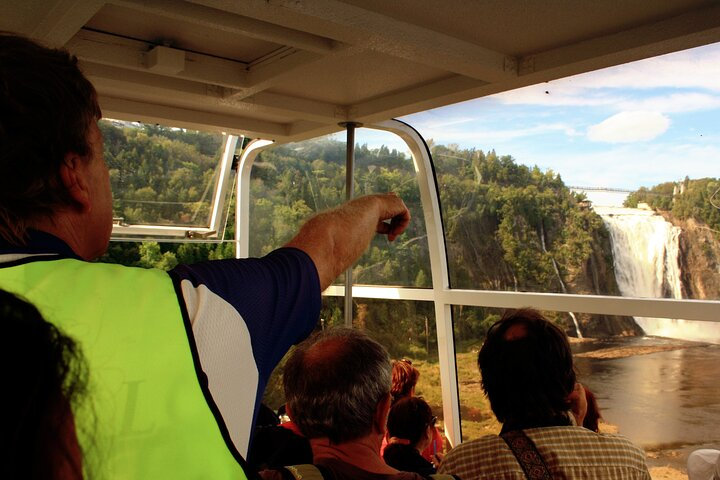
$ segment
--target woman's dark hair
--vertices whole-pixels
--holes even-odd
[[[596,432],[599,432],[599,420],[602,418],[596,396],[587,387],[583,387],[586,395],[587,407],[586,414],[583,421],[583,427]]]
[[[45,320],[36,307],[5,291],[0,289],[0,320],[3,330],[0,362],[3,367],[3,381],[5,388],[2,397],[2,412],[4,416],[0,463],[0,477],[32,479],[82,478],[82,463],[72,415],[73,408],[85,397],[88,372],[79,348],[75,342]]]
[[[576,380],[571,350],[566,334],[557,326],[543,317],[541,313],[533,309],[507,310],[502,318],[490,328],[479,354],[478,363],[481,372],[483,388],[490,401],[491,407],[500,423],[509,423],[525,428],[569,422],[567,414],[570,405],[568,397],[573,390]]]
[[[24,244],[27,227],[37,218],[50,215],[59,207],[75,204],[60,179],[60,167],[67,153],[71,152],[87,158],[92,151],[87,138],[91,123],[102,117],[95,89],[78,68],[77,58],[65,50],[44,47],[27,38],[0,31],[0,237],[14,244]]]
[[[411,361],[407,359],[393,361],[392,372],[392,386],[391,391],[393,403],[402,398],[410,396],[412,390],[416,385],[420,375],[419,370],[413,366]]]
[[[407,397],[399,400],[392,406],[388,417],[387,426],[388,432],[390,437],[395,437],[409,441],[411,446],[416,447],[426,433],[428,428],[433,422],[433,416],[431,408],[425,400],[420,397]]]

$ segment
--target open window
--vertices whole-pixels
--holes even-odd
[[[224,237],[235,176],[233,169],[233,162],[242,144],[238,137],[217,132],[207,132],[117,120],[101,120],[100,125],[105,141],[105,159],[108,165],[114,198],[114,220],[112,240],[216,240]]]

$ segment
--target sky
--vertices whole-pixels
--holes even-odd
[[[720,43],[540,84],[407,116],[401,119],[412,125],[427,139],[433,139],[436,144],[456,144],[461,148],[494,149],[498,155],[511,155],[519,163],[559,173],[566,185],[636,189],[685,178],[720,177]],[[372,144],[372,140],[363,140],[358,131],[358,142]],[[407,150],[399,142],[389,147]]]

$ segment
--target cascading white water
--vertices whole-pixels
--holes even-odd
[[[679,238],[681,230],[650,210],[613,207],[594,207],[595,212],[600,215],[609,231],[612,244],[615,274],[619,289],[623,296],[653,298],[683,298],[679,261]],[[646,317],[634,317],[639,326],[649,335],[690,340],[707,341],[720,344],[720,323]]]

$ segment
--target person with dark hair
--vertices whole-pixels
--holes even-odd
[[[576,383],[575,391],[570,395],[571,405],[571,409],[575,417],[577,425],[581,425],[586,428],[595,432],[599,432],[599,421],[601,416],[596,397],[588,388],[583,385]]]
[[[573,395],[584,395],[582,387],[577,385],[572,355],[567,337],[561,329],[533,309],[508,310],[489,330],[478,357],[483,389],[490,402],[491,409],[502,426],[500,436],[490,435],[457,446],[447,454],[440,468],[440,472],[456,474],[465,480],[499,478],[511,479],[546,478],[650,479],[644,452],[624,437],[597,433],[576,425],[576,418],[572,411]],[[531,472],[545,476],[530,476]]]
[[[0,406],[3,413],[3,433],[0,445],[0,479],[83,479],[83,463],[72,412],[82,404],[87,394],[87,368],[78,345],[53,325],[47,322],[33,305],[4,290],[0,290],[0,323],[3,329],[0,363],[3,367],[4,392],[0,397]]]
[[[416,472],[426,476],[436,473],[436,467],[424,458],[420,453],[431,441],[437,417],[433,416],[431,408],[421,397],[406,397],[395,402],[390,411],[387,424],[387,429],[389,438],[388,444],[383,453],[383,458],[387,464],[399,470]]]
[[[585,418],[583,420],[582,425],[588,429],[595,432],[599,432],[599,421],[603,418],[601,414],[597,399],[594,393],[585,387],[584,388],[587,406]]]
[[[103,159],[103,139],[97,124],[101,114],[95,89],[78,68],[77,59],[64,50],[47,48],[23,37],[0,32],[0,286],[33,302],[49,321],[73,336],[83,349],[93,375],[91,400],[97,413],[95,458],[100,459],[108,478],[244,478],[247,474],[243,466],[260,400],[270,374],[289,347],[309,335],[318,321],[322,291],[364,251],[377,231],[393,240],[405,230],[411,217],[402,200],[393,194],[363,196],[308,220],[290,242],[262,258],[219,260],[179,266],[169,272],[89,262],[106,252],[112,228],[112,200],[108,168]],[[75,418],[81,427],[91,419],[76,412]]]
[[[391,365],[386,349],[360,331],[347,328],[331,328],[315,334],[295,348],[284,367],[283,378],[287,412],[305,437],[309,439],[313,450],[314,462],[326,478],[341,480],[418,480],[424,478],[414,473],[400,472],[385,463],[379,453],[381,440],[385,432],[387,418],[391,402]],[[265,479],[282,478],[282,471],[265,471],[260,474]]]

